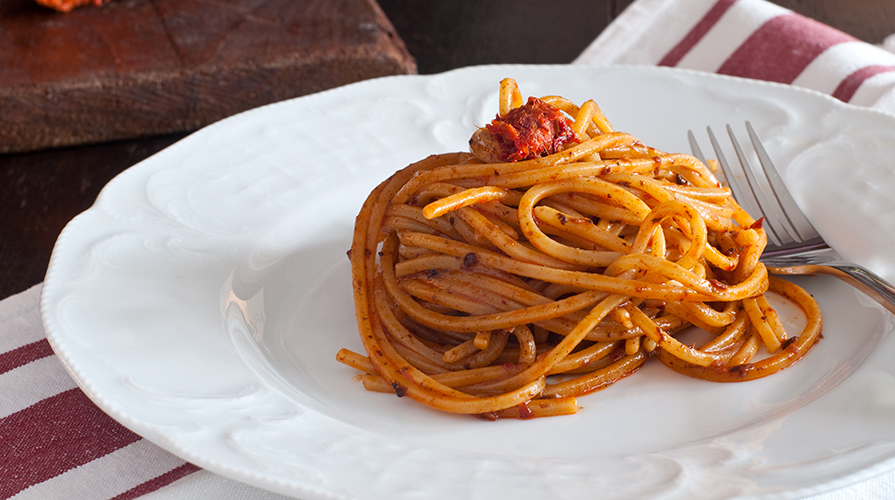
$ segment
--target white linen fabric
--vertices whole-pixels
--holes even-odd
[[[880,46],[871,45],[823,24],[763,0],[636,0],[572,63],[589,65],[632,64],[672,66],[788,84],[824,92],[849,103],[895,113],[895,55],[885,48],[895,48],[895,37],[890,37]]]

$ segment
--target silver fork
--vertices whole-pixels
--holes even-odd
[[[874,273],[860,266],[842,259],[839,254],[824,241],[795,202],[750,123],[746,121],[746,128],[762,168],[752,166],[729,124],[727,130],[739,160],[741,170],[745,175],[745,181],[727,160],[711,128],[707,128],[709,137],[719,163],[735,199],[753,218],[764,217],[762,225],[768,236],[768,245],[761,260],[773,274],[802,275],[823,274],[833,276],[850,284],[875,300],[889,311],[895,314],[895,287]],[[692,132],[688,130],[688,136],[694,156],[705,162],[704,157]]]

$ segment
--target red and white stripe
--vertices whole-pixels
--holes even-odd
[[[637,0],[574,62],[585,64],[641,64],[671,66],[795,85],[826,93],[846,102],[895,112],[895,54],[864,42],[830,27],[763,0]]]
[[[116,422],[94,405],[77,387],[54,354],[45,337],[38,311],[39,286],[0,302],[0,498],[33,499],[75,498],[82,499],[132,499],[157,490],[200,469],[140,438]]]

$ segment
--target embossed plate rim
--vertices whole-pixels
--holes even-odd
[[[641,497],[789,498],[824,491],[891,469],[893,450],[864,446],[818,461],[819,471],[809,484],[807,478],[778,478],[773,470],[749,462],[761,453],[716,456],[718,442],[692,443],[690,456],[685,447],[662,451],[662,461],[649,463],[659,481],[635,487],[613,483],[612,474],[594,475],[583,465],[613,467],[600,456],[578,463],[562,457],[490,456],[402,441],[325,415],[311,404],[301,404],[261,364],[251,367],[251,348],[230,335],[244,325],[227,323],[227,282],[241,264],[247,265],[249,275],[303,242],[291,240],[276,230],[303,226],[289,214],[311,210],[302,200],[341,176],[352,176],[351,193],[362,193],[403,164],[439,150],[463,148],[464,134],[493,114],[492,100],[499,77],[516,76],[525,94],[559,93],[576,100],[595,97],[618,126],[666,149],[685,150],[685,130],[747,114],[760,131],[776,133],[767,144],[780,163],[792,163],[795,170],[814,160],[810,142],[842,144],[843,127],[895,130],[895,117],[851,107],[819,94],[771,84],[656,67],[480,66],[432,76],[384,77],[234,115],[195,134],[128,170],[107,185],[96,204],[68,225],[58,241],[41,295],[42,317],[53,348],[83,390],[102,409],[130,429],[200,467],[264,488],[305,498],[407,498],[416,494],[481,497],[508,492],[524,498],[551,493],[580,494],[593,488]],[[829,378],[831,389],[803,408],[783,408],[779,417],[738,432],[769,435],[739,442],[771,448],[781,440],[773,425],[789,425],[807,411],[817,411],[848,388],[891,376],[880,359],[893,349],[890,320],[875,334],[881,349],[850,368],[842,380]],[[681,96],[710,110],[693,109],[692,116],[670,116],[661,106],[637,110],[638,100],[618,99],[638,111],[650,111],[648,122],[632,127],[614,103],[591,92],[594,87]],[[404,463],[413,474],[396,474],[392,469],[406,450],[426,464],[449,461],[457,469],[436,471]],[[823,212],[823,201],[812,198],[810,190],[825,186],[816,180],[795,187],[809,211]],[[330,124],[346,118],[349,134],[328,136],[314,130],[314,119],[321,117]],[[841,228],[838,224],[818,228],[834,243],[868,228]],[[723,477],[738,484],[716,491],[713,467],[752,474]],[[891,260],[853,250],[857,261],[871,261],[882,273],[890,272]],[[657,457],[631,456],[616,461],[619,475],[639,470],[638,459]],[[379,462],[362,461],[359,451],[368,445],[384,450]],[[292,454],[273,441],[296,439],[303,445]],[[364,146],[383,154],[366,157],[348,146]],[[178,378],[183,373],[207,373],[208,380]],[[465,124],[439,118],[459,113]],[[712,105],[725,111],[725,116],[710,116]],[[533,430],[547,425],[536,421],[524,423]],[[365,170],[330,165],[361,165]]]

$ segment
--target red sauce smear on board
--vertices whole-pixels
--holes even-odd
[[[39,4],[54,9],[61,12],[68,12],[80,6],[92,4],[99,7],[110,0],[35,0]]]
[[[498,117],[485,127],[496,139],[501,149],[498,157],[503,161],[520,161],[549,155],[562,150],[566,144],[581,142],[572,129],[572,122],[557,108],[534,97],[530,97],[526,104],[511,110],[502,117]]]

